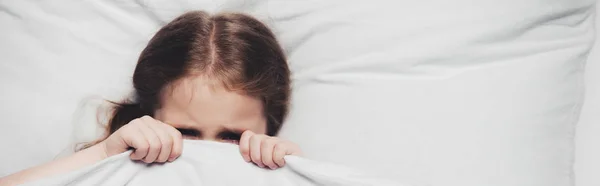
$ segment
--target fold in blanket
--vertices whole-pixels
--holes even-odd
[[[68,173],[25,184],[30,185],[98,185],[107,186],[128,185],[139,186],[158,185],[181,186],[185,185],[206,186],[236,185],[277,186],[314,185],[388,185],[403,186],[400,184],[377,178],[349,168],[322,162],[318,162],[294,156],[285,156],[286,166],[276,170],[263,169],[243,160],[236,145],[213,142],[184,140],[184,150],[181,156],[173,162],[161,164],[146,164],[133,161],[129,159],[130,151],[106,159],[94,165]]]

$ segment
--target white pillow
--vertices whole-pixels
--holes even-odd
[[[289,2],[269,1],[265,6],[282,43],[286,48],[294,75],[293,109],[281,135],[299,143],[310,158],[358,167],[417,185],[457,186],[573,186],[574,128],[582,104],[584,63],[594,40],[593,15],[593,1],[554,0],[550,1],[525,0],[491,1],[454,0],[412,1],[383,1],[359,1],[297,1]]]

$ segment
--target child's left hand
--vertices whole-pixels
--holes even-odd
[[[252,162],[260,167],[274,169],[282,167],[285,165],[284,156],[287,155],[301,155],[301,151],[298,145],[288,141],[282,139],[261,134],[256,134],[249,130],[244,132],[241,136],[239,143],[240,151],[244,159],[248,162]]]

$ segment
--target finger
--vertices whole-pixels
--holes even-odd
[[[146,156],[148,152],[149,148],[149,144],[142,133],[138,130],[132,130],[131,134],[126,134],[123,138],[126,144],[130,147],[134,148],[134,150],[130,155],[130,159],[135,160],[140,160]]]
[[[145,124],[151,123],[155,121],[155,119],[147,115],[145,115],[139,118],[142,122],[143,123],[147,123]]]
[[[285,140],[278,139],[281,140],[280,144],[281,142],[284,148],[285,146],[285,155],[289,155],[302,156],[302,152],[300,147],[296,144],[292,142]]]
[[[161,147],[158,156],[155,161],[156,162],[162,162],[160,163],[167,161],[171,153],[172,148],[173,144],[173,139],[165,129],[167,127],[164,127],[162,123],[158,123],[158,121],[157,121],[153,124],[148,125],[148,126],[157,136],[160,142]]]
[[[253,162],[259,166],[264,168],[264,164],[262,163],[260,149],[261,151],[261,145],[262,141],[264,138],[264,136],[260,135],[254,135],[250,137],[250,157],[252,161]]]
[[[144,123],[141,125],[139,125],[139,128],[148,142],[149,146],[148,154],[144,157],[142,161],[146,163],[150,163],[154,162],[157,158],[161,150],[161,142],[157,134],[147,125],[150,123]]]
[[[249,162],[251,161],[250,154],[250,139],[254,134],[252,131],[248,130],[244,132],[243,132],[240,138],[239,144],[240,152],[243,157],[245,161]]]
[[[281,143],[277,143],[279,144],[275,144],[273,151],[273,158],[274,162],[280,167],[283,167],[285,164],[284,156],[285,156],[287,152],[286,151],[285,145]]]
[[[171,126],[163,123],[163,127],[172,139],[172,146],[171,151],[168,158],[168,161],[173,161],[179,157],[182,153],[183,140],[182,135],[178,130]]]
[[[274,163],[273,158],[273,151],[274,147],[277,142],[276,139],[269,137],[267,137],[263,139],[261,143],[261,158],[264,165],[270,167],[268,168],[274,169],[278,168],[277,164]]]
[[[303,153],[301,149],[297,144],[287,141],[286,144],[288,144],[289,148],[286,149],[286,155],[289,155],[302,156]]]

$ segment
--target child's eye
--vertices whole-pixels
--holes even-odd
[[[229,143],[230,143],[234,144],[239,145],[239,140],[224,140],[224,142]]]
[[[200,132],[197,130],[189,129],[185,129],[177,128],[177,130],[181,133],[183,137],[187,139],[192,138],[198,138],[200,136]]]
[[[241,136],[242,135],[237,133],[231,132],[224,132],[220,134],[219,133],[219,137],[224,141],[230,143],[238,144]]]

